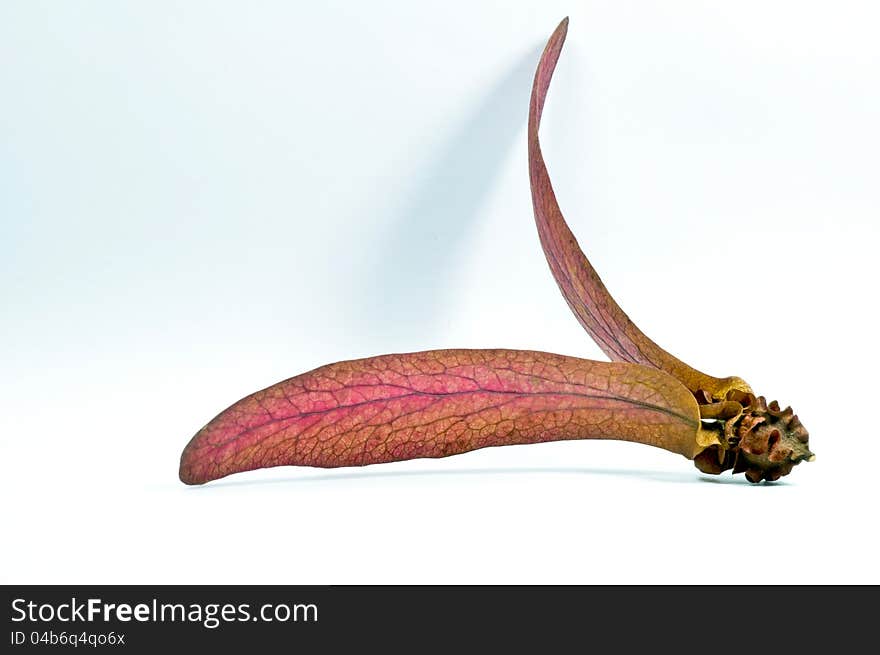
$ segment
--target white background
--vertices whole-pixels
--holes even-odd
[[[0,583],[317,583],[880,582],[877,519],[877,265],[880,152],[880,11],[874,2],[372,2],[21,2],[0,5],[0,504]],[[624,309],[662,346],[709,374],[744,376],[757,391],[796,407],[819,457],[776,485],[751,486],[740,476],[703,476],[682,457],[628,443],[577,442],[490,449],[450,458],[335,471],[283,468],[241,474],[194,489],[177,481],[178,457],[191,435],[222,408],[250,392],[325,363],[376,354],[448,347],[528,348],[603,359],[563,302],[538,245],[528,189],[525,126],[531,78],[545,40],[565,14],[571,16],[570,35],[548,98],[542,135],[548,165],[564,211],[587,253]]]

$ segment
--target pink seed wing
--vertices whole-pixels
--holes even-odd
[[[323,467],[357,466],[408,459],[444,457],[484,447],[572,439],[602,438],[631,440],[660,447],[692,458],[696,450],[696,436],[700,423],[698,406],[691,393],[675,379],[655,369],[630,364],[597,362],[535,351],[497,350],[444,350],[382,356],[331,364],[281,382],[246,397],[219,414],[193,437],[181,456],[180,479],[194,485],[246,470],[283,465]]]
[[[567,32],[568,18],[559,25],[547,43],[535,75],[531,97],[528,130],[529,169],[534,212],[541,244],[554,277],[569,306],[581,324],[611,360],[636,363],[661,369],[676,377],[692,391],[723,388],[723,381],[695,370],[658,346],[641,331],[623,311],[610,294],[583,252],[563,216],[555,196],[541,150],[538,135],[545,99]]]

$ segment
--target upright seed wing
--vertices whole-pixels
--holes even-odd
[[[738,378],[714,378],[692,368],[658,346],[639,329],[617,304],[582,251],[567,224],[558,205],[541,151],[538,135],[545,98],[567,33],[568,21],[566,17],[550,38],[542,55],[534,80],[530,105],[528,130],[529,168],[534,212],[541,244],[554,277],[569,306],[581,324],[611,360],[642,364],[665,371],[678,379],[693,392],[706,391],[709,396],[720,396],[732,387],[749,392],[748,385]]]

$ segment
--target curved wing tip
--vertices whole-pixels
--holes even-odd
[[[183,483],[189,486],[194,486],[204,484],[205,480],[200,479],[192,473],[190,467],[181,465],[179,472],[179,480]]]
[[[197,468],[188,453],[186,448],[181,457],[178,475],[181,482],[187,485],[200,485],[210,480],[197,472]]]
[[[558,25],[547,41],[544,51],[542,55],[540,65],[544,65],[548,59],[554,63],[558,57],[564,43],[566,39],[569,21],[569,17],[566,16]]]
[[[555,31],[554,36],[564,38],[566,35],[569,23],[569,17],[567,16],[562,19]]]

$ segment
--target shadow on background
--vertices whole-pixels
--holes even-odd
[[[402,197],[402,202],[393,209],[386,230],[372,243],[362,245],[367,260],[360,268],[365,276],[354,285],[359,289],[351,322],[353,330],[368,331],[387,340],[392,349],[415,338],[425,343],[443,326],[443,314],[454,286],[452,282],[455,268],[460,262],[462,248],[480,219],[480,210],[518,136],[524,134],[532,79],[541,49],[537,47],[521,58],[518,64],[497,82],[417,176],[412,190],[389,188],[389,195]],[[424,325],[432,324],[431,332],[425,334]],[[413,333],[415,324],[419,326],[417,335]]]
[[[785,486],[784,482],[767,483],[759,485],[754,485],[741,476],[703,476],[690,471],[669,472],[629,469],[613,469],[574,467],[500,467],[498,468],[484,468],[402,471],[375,470],[341,471],[300,477],[280,478],[264,480],[224,480],[211,482],[210,484],[191,488],[198,489],[217,487],[259,486],[269,485],[332,482],[339,482],[349,480],[375,480],[414,477],[418,478],[467,476],[560,475],[602,476],[637,479],[664,483],[685,484],[700,484],[707,483],[761,487]]]

